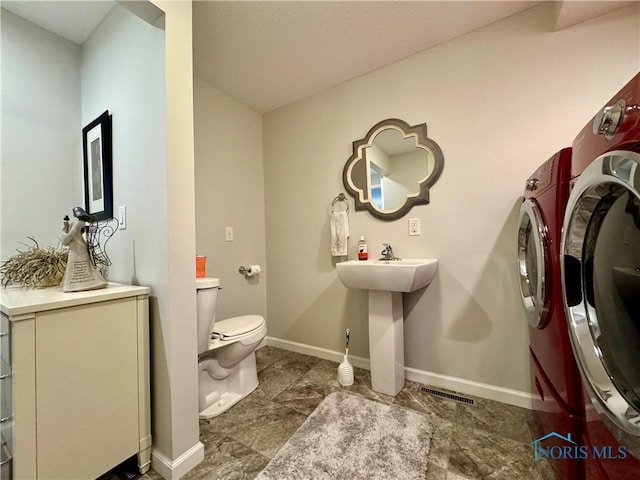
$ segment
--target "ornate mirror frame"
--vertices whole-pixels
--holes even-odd
[[[382,220],[391,221],[401,218],[409,212],[414,205],[429,203],[429,189],[441,175],[444,165],[444,157],[441,149],[436,142],[428,138],[426,123],[412,126],[400,119],[391,118],[381,121],[371,128],[364,138],[353,142],[353,153],[345,165],[343,172],[343,183],[347,191],[354,199],[355,210],[366,210],[375,217]],[[352,177],[352,171],[359,161],[364,161],[366,166],[366,149],[374,144],[375,137],[386,129],[394,129],[401,133],[405,139],[413,137],[416,143],[416,148],[426,150],[427,158],[431,157],[433,161],[433,170],[427,173],[426,177],[417,182],[419,192],[407,196],[404,204],[394,210],[386,211],[379,209],[369,194],[369,186],[361,187],[356,184]]]

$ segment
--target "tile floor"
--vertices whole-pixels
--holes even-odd
[[[205,460],[185,476],[183,480],[253,480],[327,394],[342,388],[336,381],[337,363],[270,347],[264,347],[256,352],[259,381],[259,387],[242,401],[217,418],[200,421],[201,440],[205,446]],[[355,368],[355,385],[345,388],[352,392],[385,403],[391,403],[416,410],[429,417],[435,427],[429,454],[429,466],[424,480],[500,479],[509,480],[543,479],[554,478],[532,461],[532,448],[528,444],[532,439],[528,426],[530,419],[529,410],[478,398],[474,407],[420,392],[420,384],[407,381],[402,391],[395,398],[371,391],[369,371]],[[162,480],[159,475],[150,470],[141,480]],[[99,480],[115,480],[122,477],[113,474],[104,476]]]

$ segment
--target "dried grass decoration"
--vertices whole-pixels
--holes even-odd
[[[58,249],[54,247],[41,248],[36,240],[32,237],[27,237],[33,242],[33,246],[22,243],[28,248],[24,250],[17,249],[18,253],[2,263],[0,267],[1,285],[5,287],[12,285],[19,285],[23,287],[39,288],[55,286],[60,284],[64,274],[68,257],[68,251]]]

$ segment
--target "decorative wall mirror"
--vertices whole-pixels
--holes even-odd
[[[442,151],[436,142],[428,138],[426,124],[411,126],[400,119],[388,119],[380,122],[372,127],[364,138],[353,142],[353,153],[345,165],[343,172],[343,183],[349,194],[354,197],[356,210],[368,210],[374,217],[384,220],[395,220],[407,214],[415,204],[429,204],[429,189],[439,177],[444,167],[444,159]]]

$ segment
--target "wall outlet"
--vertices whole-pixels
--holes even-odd
[[[421,225],[420,218],[410,218],[408,222],[409,230],[409,236],[417,236],[421,235]]]
[[[234,237],[233,236],[233,227],[226,227],[225,232],[225,241],[229,242],[233,241]]]
[[[126,215],[126,206],[119,206],[118,221],[118,229],[120,230],[124,230],[127,228]]]

